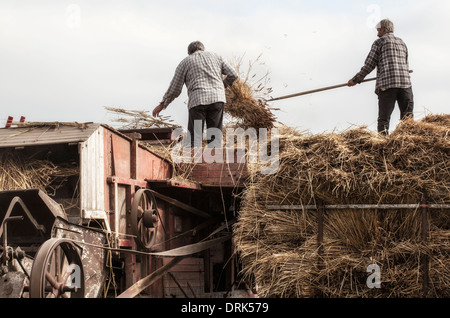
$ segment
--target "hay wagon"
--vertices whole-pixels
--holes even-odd
[[[0,195],[1,245],[0,298],[37,297],[182,297],[246,296],[246,291],[235,284],[239,266],[234,258],[230,230],[239,203],[235,195],[241,188],[246,175],[245,166],[240,163],[224,165],[219,164],[197,165],[192,181],[174,178],[173,164],[149,148],[153,144],[162,144],[170,142],[172,130],[167,128],[120,131],[103,124],[89,123],[38,123],[0,129],[1,188]],[[26,182],[12,175],[19,172]],[[26,173],[36,173],[27,178]],[[40,179],[42,186],[35,186]]]

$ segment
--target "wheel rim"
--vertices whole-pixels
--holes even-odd
[[[84,298],[84,273],[80,255],[74,244],[68,240],[53,238],[44,242],[39,249],[34,260],[30,276],[30,298]]]
[[[153,246],[156,239],[159,221],[159,216],[156,204],[156,199],[150,191],[146,189],[140,189],[135,193],[131,210],[131,231],[134,236],[136,244],[143,249],[149,249]]]

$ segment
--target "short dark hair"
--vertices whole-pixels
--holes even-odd
[[[194,53],[199,50],[204,51],[205,49],[204,45],[199,41],[195,41],[191,43],[190,43],[188,47],[188,54],[190,55]]]

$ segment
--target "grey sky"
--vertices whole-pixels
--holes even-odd
[[[450,2],[445,0],[374,1],[288,1],[249,0],[141,1],[98,0],[94,1],[63,1],[0,0],[0,126],[10,114],[17,119],[23,114],[30,121],[58,121],[99,122],[111,124],[112,115],[105,110],[105,106],[151,111],[160,101],[168,86],[178,63],[186,56],[187,45],[194,40],[201,40],[208,50],[215,51],[228,60],[244,56],[244,61],[255,60],[260,54],[263,64],[254,69],[261,74],[269,72],[274,97],[347,82],[362,66],[376,35],[373,25],[375,20],[388,17],[395,23],[397,35],[405,41],[409,48],[415,104],[415,114],[417,119],[429,113],[448,113],[450,60],[450,42],[445,38],[450,28]],[[279,120],[285,124],[315,133],[345,129],[355,125],[365,125],[374,131],[376,126],[377,102],[373,83],[366,83],[353,88],[345,88],[271,103],[275,107],[282,108],[276,114]],[[163,113],[184,127],[187,123],[186,89]],[[399,114],[397,109],[393,115],[393,126],[397,124]],[[367,77],[375,77],[374,72]]]

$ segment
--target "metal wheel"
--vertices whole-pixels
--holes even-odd
[[[131,210],[131,232],[135,237],[135,241],[138,246],[143,249],[150,249],[153,245],[156,238],[159,221],[159,217],[155,198],[149,190],[145,189],[140,189],[135,193]]]
[[[29,287],[30,298],[84,298],[84,273],[80,255],[77,249],[73,243],[66,239],[52,238],[43,243],[36,254],[32,267],[30,275],[30,289]]]

